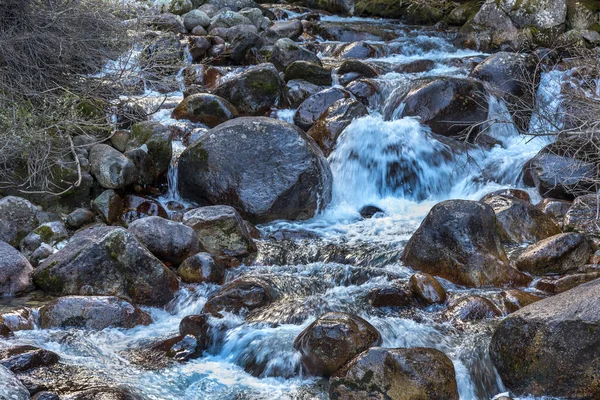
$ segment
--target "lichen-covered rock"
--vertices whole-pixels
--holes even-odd
[[[340,312],[330,312],[320,317],[299,334],[294,343],[294,348],[300,352],[303,365],[310,374],[328,377],[335,373],[338,369],[357,355],[371,347],[380,345],[382,341],[380,333],[367,321],[357,316]]]
[[[29,290],[33,289],[32,280],[33,269],[29,261],[18,251],[7,243],[0,241],[0,296],[11,296],[25,292]]]
[[[132,328],[139,325],[149,325],[152,321],[150,315],[122,299],[111,296],[65,296],[45,305],[39,311],[40,328],[67,328],[71,327],[101,330],[109,327],[126,328]]]
[[[110,146],[103,144],[97,144],[91,148],[89,156],[90,168],[93,175],[103,188],[108,189],[122,189],[134,183],[138,177],[138,172],[136,167],[132,161],[123,154]]]
[[[128,227],[129,231],[135,235],[136,239],[152,252],[156,257],[165,262],[169,262],[177,265],[184,261],[184,260],[200,251],[199,239],[195,231],[191,228],[181,223],[173,221],[157,216],[152,216],[134,221]]]
[[[237,110],[242,115],[263,115],[269,111],[271,107],[276,104],[281,95],[283,84],[278,72],[272,64],[267,63],[251,67],[239,75],[223,83],[215,89],[214,94],[223,98],[230,102]]]
[[[119,296],[138,304],[151,305],[163,305],[172,299],[178,287],[177,277],[135,239],[134,235],[122,228],[112,227],[96,227],[82,231],[74,236],[65,247],[45,260],[34,272],[34,283],[43,290],[54,295],[108,295]]]
[[[186,119],[195,122],[199,122],[204,124],[211,128],[238,116],[237,109],[226,100],[217,96],[205,93],[199,93],[187,97],[173,110],[173,118],[178,119]]]
[[[43,244],[47,244],[52,246],[68,238],[69,234],[64,224],[60,221],[55,221],[51,222],[48,222],[41,225],[35,229],[21,241],[20,248],[21,252],[27,257],[28,257]]]
[[[600,278],[561,294],[531,304],[510,315],[500,323],[494,332],[490,346],[490,354],[496,368],[507,388],[517,395],[525,395],[559,397],[574,399],[592,399],[600,392],[600,382],[597,378],[599,371],[598,361],[600,357]]]
[[[330,378],[330,384],[329,395],[332,400],[360,399],[415,400],[419,399],[438,400],[458,400],[459,398],[453,363],[444,353],[438,350],[429,348],[400,348],[390,349],[378,347],[373,347],[362,353],[345,365]]]
[[[498,231],[501,241],[509,243],[514,243],[535,242],[561,233],[561,229],[550,217],[528,202],[513,197],[501,195],[495,195],[484,201],[491,206],[496,214]]]
[[[328,204],[331,198],[331,171],[320,149],[304,132],[290,124],[270,118],[237,118],[215,128],[183,152],[179,161],[179,188],[182,196],[190,200],[213,204],[226,204],[234,207],[246,218],[255,224],[279,219],[304,219],[313,216],[315,212]]]
[[[575,270],[587,264],[593,253],[591,246],[585,235],[577,233],[562,233],[540,241],[528,247],[516,260],[515,265],[519,270],[536,275],[555,274],[563,274]]]
[[[167,172],[172,158],[172,133],[169,127],[153,121],[148,121],[134,124],[131,130],[132,135],[127,144],[127,150],[125,154],[135,165],[138,172],[138,182],[142,185],[147,185],[156,184],[156,181]]]
[[[277,69],[284,71],[295,61],[305,61],[320,66],[322,65],[320,59],[315,54],[304,48],[292,40],[287,38],[283,38],[274,43],[270,61],[271,60]]]
[[[350,97],[350,93],[342,89],[333,87],[319,92],[307,98],[298,108],[294,116],[294,123],[305,131],[308,131],[324,112],[337,101],[343,99]]]
[[[504,285],[517,285],[529,282],[530,278],[509,266],[507,257],[502,248],[496,228],[496,218],[493,210],[490,206],[480,202],[461,200],[449,200],[437,204],[432,209],[407,244],[403,254],[403,260],[406,265],[420,271],[439,276],[458,284],[469,286]]]

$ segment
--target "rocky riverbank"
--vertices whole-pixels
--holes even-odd
[[[126,83],[140,90],[114,101],[129,113],[114,115],[114,129],[105,141],[85,134],[73,137],[73,160],[65,160],[61,177],[79,175],[79,184],[59,196],[0,188],[0,399],[368,399],[463,399],[550,398],[593,399],[599,396],[600,260],[598,165],[592,159],[594,139],[575,149],[572,135],[583,130],[583,117],[574,113],[573,95],[600,103],[599,72],[573,58],[580,49],[598,55],[598,7],[592,2],[559,0],[462,2],[302,1],[292,4],[258,4],[251,0],[176,0],[162,4],[141,3],[125,26],[142,26],[143,44],[123,57],[135,66]]]

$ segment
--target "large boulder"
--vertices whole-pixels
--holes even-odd
[[[549,216],[528,202],[511,196],[501,195],[494,195],[484,201],[491,206],[496,214],[498,231],[501,241],[508,243],[512,243],[535,242],[561,233],[561,230],[557,223]]]
[[[214,90],[214,94],[223,98],[230,102],[237,110],[242,115],[264,115],[276,104],[282,93],[283,82],[276,68],[271,64],[266,63],[251,67],[239,75],[223,83]]]
[[[305,131],[308,131],[324,112],[337,101],[343,99],[350,97],[350,93],[343,89],[334,87],[319,92],[307,98],[298,108],[294,116],[294,123]]]
[[[519,270],[536,275],[555,274],[564,274],[582,267],[587,264],[593,253],[592,247],[584,234],[570,232],[556,235],[540,241],[528,247],[516,260],[515,265]]]
[[[29,261],[18,251],[7,243],[0,241],[0,296],[14,295],[22,293],[27,291],[33,289],[32,280],[33,269]]]
[[[577,197],[565,216],[564,223],[565,229],[571,230],[586,234],[588,235],[596,241],[600,240],[600,195],[591,194],[588,195]]]
[[[318,210],[326,206],[331,198],[331,170],[320,149],[304,132],[290,124],[270,118],[239,118],[218,126],[205,135],[195,144],[186,149],[180,157],[178,169],[181,195],[187,199],[203,203],[232,205],[246,218],[255,223],[267,222],[278,219],[303,219],[312,217]]]
[[[600,392],[599,367],[600,349],[600,278],[563,293],[537,302],[523,308],[504,319],[494,332],[490,346],[490,355],[505,385],[516,394],[556,397],[575,399],[594,399]]]
[[[559,143],[554,143],[545,147],[533,158],[524,165],[524,173],[530,178],[530,182],[535,186],[542,197],[571,200],[578,196],[589,194],[594,192],[594,185],[600,175],[596,170],[596,166],[592,163],[577,159],[563,149]],[[577,153],[578,149],[572,148],[573,152]]]
[[[310,374],[329,377],[357,355],[371,347],[380,345],[382,341],[380,333],[367,321],[355,315],[339,312],[330,312],[320,317],[299,334],[294,343],[294,348],[300,352],[302,363]]]
[[[411,116],[419,117],[422,123],[429,126],[434,133],[448,137],[461,138],[467,138],[470,142],[474,141],[480,130],[481,124],[488,118],[488,108],[486,91],[482,83],[471,79],[445,77],[419,83],[398,100],[405,104],[400,116],[404,117]],[[386,118],[390,119],[393,114],[387,114]]]
[[[155,184],[157,180],[167,172],[172,158],[172,133],[169,127],[157,122],[151,121],[147,121],[133,125],[131,131],[131,137],[127,144],[125,155],[135,164],[138,172],[138,182],[142,185],[146,185]]]
[[[10,229],[14,228],[16,231],[15,235],[8,235],[8,238],[13,238],[14,242],[10,243],[16,246],[24,237],[39,225],[37,214],[38,211],[36,206],[28,200],[19,197],[11,196],[0,198],[0,219],[6,222],[1,226]]]
[[[476,287],[490,285],[498,286],[523,284],[528,282],[529,278],[510,266],[507,257],[502,248],[496,228],[496,217],[493,210],[490,206],[480,202],[461,200],[449,200],[437,204],[432,209],[407,244],[402,257],[405,264],[417,270],[442,277],[458,284]]]
[[[333,103],[319,118],[308,131],[307,133],[319,146],[322,150],[325,156],[329,156],[335,147],[338,137],[349,124],[355,119],[368,115],[368,109],[359,101],[352,99],[340,99]]]
[[[284,71],[293,63],[297,61],[305,61],[320,66],[322,65],[320,59],[313,53],[299,45],[299,44],[288,38],[283,38],[274,43],[270,61],[271,60],[277,69]]]
[[[378,347],[373,347],[362,353],[345,365],[330,378],[330,384],[329,395],[331,400],[360,399],[416,400],[424,399],[435,400],[458,400],[459,398],[453,363],[444,353],[438,350],[429,348],[400,348],[390,349]]]
[[[193,122],[199,122],[204,124],[211,128],[238,116],[237,109],[226,100],[217,96],[205,93],[198,93],[187,97],[173,110],[173,117],[176,119],[187,119]]]
[[[112,227],[94,227],[81,232],[74,236],[65,247],[45,260],[34,272],[34,283],[43,290],[54,295],[115,295],[139,304],[150,305],[163,305],[172,299],[178,287],[177,277],[135,239],[134,235],[122,228]]]
[[[223,256],[235,257],[246,256],[256,251],[256,248],[243,220],[239,214],[233,207],[227,206],[208,206],[191,210],[185,213],[183,217],[183,223],[196,233],[204,249],[216,257]]]
[[[130,224],[128,229],[137,239],[140,242],[158,258],[163,261],[175,264],[179,264],[189,257],[200,251],[199,239],[195,231],[184,224],[156,216],[152,216],[134,221]]]
[[[92,174],[103,188],[110,189],[122,189],[136,182],[138,175],[137,169],[133,162],[123,154],[112,147],[105,144],[97,144],[90,149],[89,160]]]
[[[109,296],[65,296],[45,305],[39,310],[39,322],[41,328],[64,328],[73,327],[100,330],[110,327],[127,328],[132,328],[138,325],[149,325],[152,321],[151,316],[128,302],[117,297]]]
[[[476,15],[469,20],[461,29],[455,42],[459,45],[486,50],[507,48],[517,49],[532,43],[547,46],[565,29],[567,6],[567,0],[525,0],[517,2],[510,0],[486,0]]]

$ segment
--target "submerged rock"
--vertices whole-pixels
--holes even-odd
[[[400,348],[390,349],[378,347],[373,347],[360,354],[334,374],[330,379],[329,395],[332,400],[361,399],[414,400],[420,399],[437,400],[458,400],[459,398],[453,363],[444,353],[438,350],[429,348]]]
[[[135,303],[149,305],[163,305],[172,299],[178,287],[177,277],[135,239],[133,235],[123,228],[109,227],[96,227],[81,232],[74,236],[65,247],[45,260],[34,272],[34,282],[43,290],[54,295],[118,295]]]
[[[329,377],[347,362],[370,347],[380,345],[382,341],[380,333],[367,321],[357,316],[340,312],[331,312],[320,317],[297,336],[294,342],[294,348],[301,353],[302,363],[310,374]]]
[[[9,295],[13,296],[33,289],[32,278],[33,268],[28,260],[18,251],[7,243],[0,241],[0,296],[5,296]]]
[[[524,394],[539,396],[564,397],[574,399],[592,399],[600,392],[600,382],[597,378],[599,370],[600,344],[600,278],[566,292],[534,303],[512,314],[502,321],[494,333],[490,346],[490,355],[505,385],[517,395]]]
[[[328,205],[331,198],[331,170],[321,151],[307,135],[299,129],[285,122],[267,118],[239,118],[216,127],[181,154],[178,168],[181,195],[189,200],[213,204],[225,204],[235,207],[244,217],[254,223],[266,222],[278,219],[304,219],[312,217],[316,211]]]
[[[71,327],[101,330],[109,327],[132,328],[138,325],[148,325],[153,321],[149,315],[126,301],[113,296],[67,296],[58,299],[42,307],[39,313],[40,326],[45,329],[50,328],[66,328]]]
[[[518,285],[528,283],[531,279],[515,269],[509,266],[507,257],[502,248],[496,229],[496,218],[493,210],[490,206],[480,202],[461,200],[448,200],[435,205],[407,244],[403,254],[403,260],[406,265],[420,271],[439,276],[458,284],[469,286],[504,285]]]

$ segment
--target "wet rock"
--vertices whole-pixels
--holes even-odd
[[[210,253],[198,253],[186,259],[179,267],[177,272],[183,281],[187,283],[198,283],[207,282],[219,284],[223,282],[225,274],[224,268],[219,262],[217,264]]]
[[[338,100],[350,97],[350,94],[345,90],[338,88],[330,88],[315,94],[306,99],[298,108],[294,117],[294,123],[305,131],[309,130],[317,120],[332,104]]]
[[[69,214],[66,219],[66,223],[69,228],[74,229],[78,229],[84,226],[93,222],[95,216],[93,212],[87,209],[79,208]]]
[[[169,127],[153,121],[147,121],[133,125],[131,130],[132,136],[127,145],[127,150],[125,155],[131,159],[135,165],[138,171],[138,182],[142,185],[148,185],[156,183],[157,180],[167,172],[172,158],[172,133]]]
[[[587,234],[587,235],[596,240],[600,239],[600,227],[598,210],[600,209],[600,195],[595,195],[594,194],[577,197],[566,215],[564,221],[564,225],[565,229],[571,230]]]
[[[432,276],[428,274],[417,273],[412,275],[409,280],[410,288],[417,298],[429,305],[434,304],[440,304],[445,302],[447,297],[446,291],[438,281]]]
[[[36,324],[34,314],[31,309],[26,307],[19,309],[13,310],[7,313],[0,315],[0,324],[3,324],[7,327],[12,331],[31,330],[35,328]]]
[[[331,172],[325,159],[315,143],[302,131],[290,124],[269,118],[238,118],[216,127],[184,152],[179,159],[179,170],[180,193],[185,198],[206,203],[232,205],[250,222],[258,223],[281,219],[305,219],[311,217],[321,207],[325,207],[331,199]],[[246,169],[252,163],[253,169]],[[238,173],[245,170],[243,176]]]
[[[435,68],[436,64],[434,60],[428,60],[418,60],[414,61],[404,64],[402,64],[394,68],[395,72],[407,74],[414,73],[420,73],[429,71]]]
[[[536,275],[557,274],[563,274],[581,267],[587,263],[592,255],[593,251],[585,235],[577,233],[563,233],[540,241],[528,247],[516,260],[515,265],[519,270]]]
[[[179,326],[179,332],[181,336],[190,335],[197,337],[203,338],[207,338],[210,327],[208,320],[209,316],[206,314],[201,314],[197,315],[189,315],[183,318]]]
[[[134,164],[124,155],[115,149],[105,144],[97,144],[91,148],[89,157],[91,172],[101,186],[107,189],[122,189],[134,183],[138,177],[138,172]]]
[[[0,242],[0,296],[11,296],[25,292],[33,289],[32,282],[32,276],[33,268],[27,259],[17,250],[5,242]]]
[[[559,145],[552,144],[545,147],[532,159],[524,166],[524,173],[529,174],[534,185],[542,197],[566,200],[571,200],[578,196],[593,193],[593,183],[597,177],[596,167],[592,164],[577,159],[562,151]]]
[[[37,217],[37,208],[34,204],[23,198],[12,196],[7,196],[0,199],[0,218],[16,228],[16,239],[14,244],[16,245],[30,232],[40,224]]]
[[[168,262],[178,265],[189,257],[200,251],[199,239],[195,231],[186,225],[160,217],[154,216],[140,219],[131,223],[128,229],[136,238],[141,243],[158,258],[164,262]]]
[[[319,146],[326,157],[330,155],[336,145],[338,137],[343,131],[353,120],[369,114],[367,108],[360,102],[356,100],[347,98],[335,101],[314,123],[307,133]]]
[[[520,290],[514,289],[503,291],[501,293],[501,297],[505,306],[509,313],[512,313],[528,305],[543,299],[542,297]]]
[[[0,365],[0,382],[2,382],[2,387],[0,387],[0,399],[5,400],[30,400],[30,395],[27,389],[13,373],[4,366]]]
[[[59,356],[55,353],[48,350],[42,349],[35,347],[26,345],[24,346],[11,347],[0,350],[0,364],[15,373],[22,372],[37,368],[49,366],[55,364],[59,361]]]
[[[284,38],[288,38],[294,41],[298,39],[303,33],[303,28],[302,24],[300,20],[289,20],[287,21],[275,21],[273,25],[266,29],[263,35],[264,40],[268,45],[272,45],[278,40]]]
[[[357,316],[339,312],[330,312],[320,317],[299,334],[294,343],[294,348],[300,352],[303,365],[310,374],[329,377],[347,362],[370,347],[381,345],[382,339],[380,333],[367,321]]]
[[[561,227],[563,226],[564,218],[572,204],[573,203],[565,200],[549,199],[548,198],[543,200],[535,206],[549,216]]]
[[[101,387],[82,391],[70,396],[65,399],[68,400],[142,400],[143,398],[137,395],[133,394],[130,390],[126,389],[106,387]]]
[[[561,233],[560,227],[548,216],[529,203],[513,197],[498,195],[486,199],[485,202],[491,206],[496,214],[499,237],[503,242],[512,243],[535,242],[549,237]]]
[[[360,75],[360,77],[367,78],[373,78],[378,76],[379,74],[375,68],[370,64],[360,60],[347,60],[342,63],[338,69],[337,72],[338,75],[342,75],[350,73],[356,73]]]
[[[593,271],[591,272],[574,273],[565,276],[549,277],[540,279],[535,285],[535,288],[544,292],[551,294],[557,294],[565,292],[585,283],[592,281],[600,277],[600,271]]]
[[[58,299],[44,306],[40,310],[39,320],[41,328],[66,328],[71,327],[101,330],[109,327],[132,328],[138,325],[148,325],[153,321],[149,315],[126,301],[113,296],[67,296]]]
[[[323,86],[318,86],[306,81],[298,80],[289,80],[283,89],[283,94],[284,100],[286,105],[293,109],[295,109],[299,107],[301,103],[311,96],[323,90]]]
[[[418,84],[403,97],[402,101],[406,103],[400,117],[412,116],[420,117],[422,123],[429,126],[434,133],[444,136],[456,138],[467,138],[469,142],[473,142],[479,131],[479,124],[487,120],[488,112],[487,99],[485,89],[482,83],[474,80],[459,78],[438,78],[432,81]],[[391,115],[386,115],[386,119],[390,119]],[[469,128],[473,128],[472,132],[468,132]]]
[[[362,207],[359,213],[363,218],[371,218],[377,214],[380,213],[384,214],[385,212],[381,209],[378,207],[372,205],[369,205]]]
[[[42,392],[36,393],[35,395],[30,398],[33,400],[60,400],[60,398],[57,394],[50,392],[44,391]]]
[[[496,307],[492,301],[484,297],[476,295],[472,295],[461,298],[456,301],[454,301],[444,315],[446,319],[453,321],[468,322],[490,319],[501,316],[502,312]]]
[[[159,203],[146,197],[133,195],[127,195],[123,200],[123,207],[122,220],[124,223],[129,224],[137,220],[152,216],[156,216],[164,218],[168,218],[168,214],[164,207]]]
[[[278,72],[272,65],[267,63],[251,67],[239,75],[225,82],[215,89],[214,94],[227,100],[236,107],[237,111],[242,115],[263,115],[270,110],[271,107],[276,104],[281,95],[283,84]]]
[[[413,294],[409,289],[395,286],[373,289],[369,294],[369,303],[374,307],[380,308],[381,307],[404,307],[410,305],[413,299]]]
[[[373,57],[375,56],[375,50],[372,46],[367,43],[363,41],[358,41],[360,42],[355,42],[341,45],[339,48],[334,51],[334,55],[341,58],[346,59],[363,59]]]
[[[191,32],[195,28],[199,26],[203,28],[207,28],[210,24],[210,17],[204,12],[200,10],[195,9],[183,15],[183,23],[186,29]]]
[[[376,399],[403,400],[428,399],[433,400],[458,400],[459,398],[453,363],[443,352],[430,348],[390,349],[378,347],[373,347],[359,355],[344,366],[330,378],[330,384],[329,395],[332,400],[353,399]]]
[[[287,38],[277,40],[273,46],[271,57],[271,61],[279,71],[285,71],[294,61],[305,61],[320,66],[322,65],[320,59],[315,54],[304,48],[292,40]]]
[[[352,82],[345,88],[351,93],[360,101],[364,104],[368,106],[370,98],[380,93],[380,89],[373,81],[364,79],[360,79]]]
[[[256,251],[254,244],[239,213],[233,207],[227,206],[206,206],[189,211],[183,215],[183,223],[194,230],[199,238],[203,248],[207,251],[215,256],[223,256],[236,257],[245,256]]]
[[[2,338],[6,339],[14,335],[12,330],[5,324],[1,322],[0,323],[0,338]]]
[[[207,300],[203,311],[210,314],[218,316],[221,311],[238,313],[242,310],[246,310],[251,311],[269,305],[276,297],[271,284],[267,281],[258,278],[246,277],[241,277],[224,286]]]
[[[293,61],[285,70],[285,81],[287,82],[291,80],[303,80],[319,86],[328,86],[332,84],[331,70],[314,63],[305,61]]]
[[[117,194],[114,190],[106,190],[92,202],[92,210],[96,212],[104,222],[110,225],[120,225],[124,222],[122,221],[123,207],[123,198]]]
[[[505,189],[501,190],[495,191],[484,196],[480,201],[485,202],[495,196],[499,196],[512,197],[526,202],[531,203],[531,199],[529,194],[525,191],[516,189]]]
[[[437,275],[458,284],[469,286],[479,286],[492,285],[496,286],[525,284],[530,281],[528,277],[508,265],[508,260],[503,250],[495,227],[496,219],[493,209],[484,203],[461,200],[449,200],[437,204],[432,209],[407,244],[402,257],[405,265],[426,273]]]
[[[600,336],[597,331],[600,327],[600,280],[593,281],[561,294],[542,300],[523,308],[504,319],[494,332],[490,346],[490,356],[505,385],[517,395],[524,394],[539,396],[561,397],[577,399],[592,398],[600,392],[600,381],[596,378],[598,367],[597,362],[600,357]]]
[[[125,229],[113,227],[95,227],[76,234],[65,247],[45,260],[34,272],[34,281],[38,287],[49,293],[59,295],[117,295],[138,304],[151,305],[163,305],[172,299],[178,285],[176,276],[135,239],[133,235]]]

